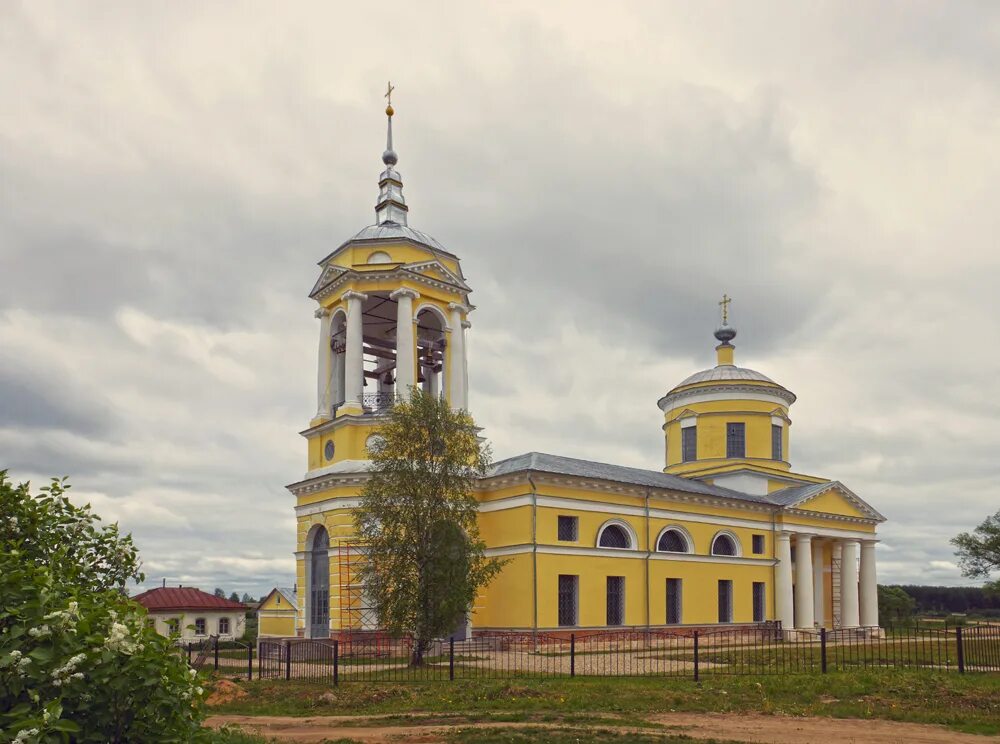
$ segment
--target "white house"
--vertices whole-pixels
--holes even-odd
[[[196,642],[215,636],[224,641],[238,639],[244,635],[247,606],[242,603],[215,596],[192,587],[160,587],[138,594],[132,599],[147,609],[150,624],[162,635],[178,634],[181,642]]]

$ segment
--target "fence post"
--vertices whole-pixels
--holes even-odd
[[[339,640],[335,639],[333,642],[333,676],[334,686],[339,686]]]
[[[962,626],[956,626],[957,655],[958,669],[959,673],[964,673],[965,669],[964,648]]]
[[[449,641],[449,679],[454,681],[454,637],[452,636]]]
[[[291,654],[290,650],[291,646],[290,641],[286,640],[285,643],[285,664],[286,662],[285,676],[286,680],[290,680],[291,676]]]
[[[570,676],[575,678],[575,633],[571,633],[570,642]]]
[[[694,656],[694,681],[699,682],[699,633],[696,629],[693,633],[694,646],[693,644]]]
[[[252,672],[253,668],[253,645],[248,643],[248,681],[252,680],[253,678]]]
[[[190,666],[191,661],[192,651],[192,646],[191,642],[187,642],[187,657],[188,663]]]
[[[828,663],[827,658],[827,632],[825,627],[821,627],[820,630],[821,664],[821,672],[825,674],[827,670]]]
[[[219,640],[217,636],[214,640],[214,668],[217,672],[219,668]]]

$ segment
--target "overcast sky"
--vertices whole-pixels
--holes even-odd
[[[283,488],[306,471],[304,429],[315,409],[316,322],[309,298],[319,259],[372,220],[384,140],[386,79],[397,85],[395,132],[411,223],[460,256],[477,305],[470,334],[470,406],[499,458],[534,450],[657,469],[663,466],[658,398],[686,375],[714,364],[713,333],[722,292],[732,296],[738,363],[766,373],[796,393],[791,440],[793,469],[842,481],[887,516],[879,553],[880,582],[962,584],[948,540],[1000,507],[1000,351],[996,321],[1000,226],[1000,7],[994,3],[630,3],[598,8],[581,2],[469,3],[74,3],[29,1],[0,4],[0,463],[18,480],[70,475],[75,496],[136,535],[150,579],[257,593],[294,579],[293,497]]]

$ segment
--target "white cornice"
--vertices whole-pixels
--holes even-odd
[[[732,382],[722,382],[708,385],[703,384],[689,389],[669,393],[658,401],[658,407],[665,412],[684,405],[686,406],[698,403],[734,400],[755,400],[774,403],[778,405],[789,406],[796,400],[793,393],[776,385],[772,386],[768,384],[756,385],[743,384]]]
[[[644,560],[647,556],[650,560],[745,565],[768,567],[775,565],[776,561],[772,559],[705,555],[685,553],[662,553],[639,550],[548,545],[534,545],[526,543],[485,549],[484,554],[491,557],[533,553],[553,555],[569,555],[585,557],[612,557],[621,559]]]
[[[362,282],[366,280],[377,282],[382,282],[386,280],[394,280],[399,281],[408,280],[438,289],[463,295],[471,290],[466,286],[459,285],[445,280],[438,280],[421,273],[408,270],[406,266],[402,266],[383,271],[367,271],[361,272],[351,269],[346,269],[328,283],[312,293],[310,297],[320,301],[336,294],[342,286],[350,281]]]

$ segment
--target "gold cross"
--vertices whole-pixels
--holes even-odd
[[[387,83],[387,93],[383,96],[387,98],[388,105],[392,106],[391,105],[391,95],[395,88],[391,85],[391,81]]]
[[[725,293],[722,300],[718,303],[722,308],[722,324],[727,326],[728,318],[728,306],[732,300]]]

